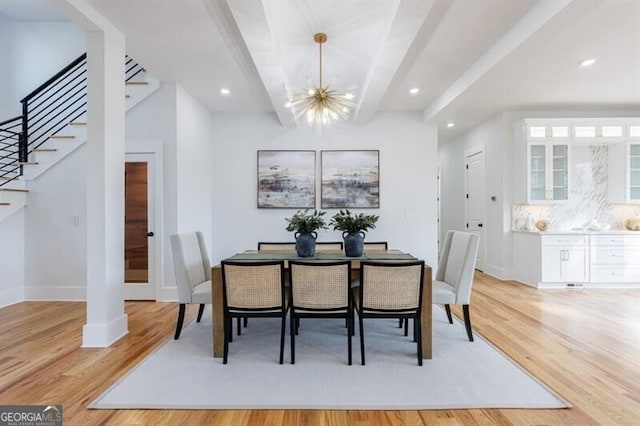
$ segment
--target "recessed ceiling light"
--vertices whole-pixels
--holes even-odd
[[[456,125],[452,122],[449,122],[445,125],[449,128],[451,128],[455,126]]]
[[[221,90],[220,88],[220,93],[223,95],[228,95],[230,94],[230,90],[226,88],[222,88]]]
[[[592,65],[596,62],[596,60],[595,58],[591,58],[589,59],[584,60],[578,64],[582,67],[588,67]]]
[[[419,88],[414,87],[409,90],[409,93],[413,95],[418,93],[419,92]]]

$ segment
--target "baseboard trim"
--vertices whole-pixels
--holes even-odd
[[[128,333],[128,322],[126,314],[123,314],[118,317],[105,324],[97,323],[89,324],[89,323],[83,326],[83,339],[82,348],[101,348],[108,347],[123,337]]]
[[[0,291],[0,307],[4,307],[25,301],[25,292],[23,287],[19,287],[17,288]]]
[[[512,279],[513,273],[512,269],[507,269],[485,263],[483,273],[484,273],[498,279],[503,280],[508,280]]]
[[[24,300],[33,301],[86,301],[86,287],[26,287],[25,289]]]
[[[156,295],[157,297],[157,301],[162,302],[174,302],[178,301],[177,287],[163,287],[159,289]]]

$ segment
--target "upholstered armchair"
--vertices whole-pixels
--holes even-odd
[[[433,282],[433,296],[432,303],[444,305],[449,322],[453,324],[450,308],[450,304],[462,305],[466,330],[469,340],[473,340],[469,308],[474,274],[479,242],[478,234],[458,231],[448,231],[445,237],[443,248],[435,280]]]
[[[190,232],[170,236],[174,264],[174,268],[179,302],[179,312],[174,339],[178,339],[181,333],[184,320],[186,304],[195,303],[200,304],[197,319],[197,323],[201,320],[205,305],[212,303],[211,286],[211,267],[202,232]]]

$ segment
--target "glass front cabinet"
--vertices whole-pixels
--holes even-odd
[[[565,201],[568,200],[569,192],[569,146],[565,143],[557,143],[548,142],[544,143],[528,143],[528,163],[529,169],[527,191],[527,202]]]
[[[609,145],[608,151],[609,155],[609,202],[616,203],[640,203],[640,123],[637,125],[629,125],[627,129],[627,135],[626,140]]]
[[[514,175],[514,204],[547,204],[566,201],[570,199],[572,178],[571,170],[577,166],[573,163],[581,161],[585,151],[595,146],[605,146],[607,151],[608,175],[607,179],[608,193],[608,201],[612,203],[640,203],[640,118],[572,118],[568,119],[546,118],[527,119],[514,123],[513,131]]]

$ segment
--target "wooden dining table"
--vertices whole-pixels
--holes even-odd
[[[230,257],[224,260],[243,261],[254,261],[284,260],[287,268],[289,260],[314,261],[325,261],[350,260],[352,265],[352,279],[359,279],[360,261],[399,262],[417,260],[414,256],[399,250],[391,250],[365,253],[360,257],[348,257],[342,252],[318,252],[312,257],[299,257],[293,252],[277,252],[273,251],[261,252],[254,250],[249,250]],[[222,270],[220,264],[212,267],[211,274],[212,296],[213,346],[213,357],[219,358],[223,357],[224,335]],[[422,312],[421,317],[422,349],[423,359],[432,359],[432,268],[425,264],[423,279]]]

